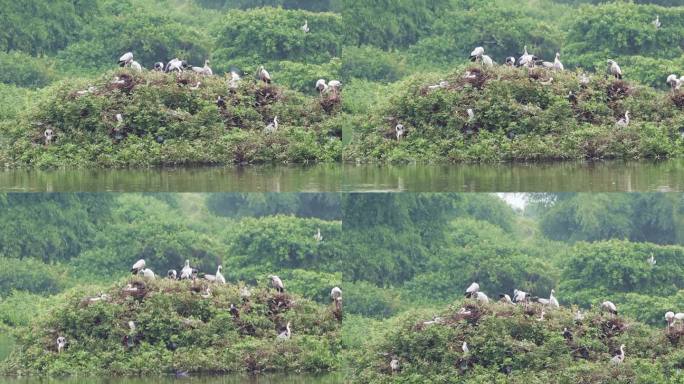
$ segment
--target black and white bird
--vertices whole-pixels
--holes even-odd
[[[284,285],[282,281],[278,276],[274,275],[270,275],[268,276],[271,281],[271,286],[281,293],[284,292]]]
[[[484,54],[485,51],[483,47],[479,46],[478,46],[471,52],[470,57],[469,57],[472,62],[478,61]]]
[[[656,15],[655,21],[654,19],[652,22],[652,26],[653,24],[655,28],[658,29],[661,27],[661,23],[659,19],[659,15]]]
[[[66,347],[67,341],[65,337],[61,336],[60,336],[56,338],[57,349],[58,353],[61,353],[64,349]]]
[[[620,66],[614,60],[610,59],[606,61],[609,65],[608,70],[611,75],[618,79],[622,79],[622,72]]]
[[[128,65],[133,59],[133,53],[131,52],[127,52],[123,55],[122,55],[118,61],[118,65],[121,67],[124,67]]]
[[[629,126],[630,122],[630,112],[628,111],[626,111],[624,117],[623,117],[616,122],[616,125],[621,128],[625,128]]]
[[[259,80],[268,84],[270,84],[272,80],[270,75],[268,71],[265,69],[263,65],[261,65],[258,72],[258,76]]]
[[[188,259],[187,261],[186,259],[184,267],[181,270],[180,280],[181,279],[191,279],[193,275],[193,268],[190,267],[190,263]]]
[[[601,303],[601,310],[604,311],[608,312],[614,316],[618,316],[618,311],[616,305],[610,301],[605,301]]]
[[[217,107],[218,107],[221,109],[225,109],[226,107],[226,103],[222,96],[219,95],[217,98],[216,103]]]
[[[138,272],[145,268],[146,264],[144,259],[141,259],[134,263],[130,270],[133,275],[140,273]]]
[[[264,132],[268,134],[276,133],[279,127],[278,117],[276,116],[275,116],[272,122],[267,125],[264,129]]]
[[[153,280],[155,279],[155,275],[153,271],[151,269],[147,268],[142,268],[138,273],[138,274],[143,276],[144,278]]]
[[[511,67],[515,65],[516,61],[515,57],[511,56],[510,56],[506,58],[505,63],[506,65]]]
[[[179,72],[183,72],[185,65],[185,63],[177,58],[174,58],[166,64],[165,72],[172,72],[176,71]]]
[[[340,90],[341,90],[342,84],[340,81],[336,80],[331,80],[328,82],[328,86],[329,90],[330,91],[335,95],[339,94]]]
[[[650,256],[647,261],[649,265],[654,266],[655,266],[657,262],[655,258],[653,253],[651,253]]]
[[[573,335],[571,331],[570,331],[566,326],[563,331],[563,336],[566,340],[570,341],[573,339]]]
[[[193,72],[206,76],[210,76],[214,75],[212,70],[209,66],[210,62],[209,60],[205,60],[204,65],[203,67],[192,67]]]
[[[165,64],[162,62],[156,62],[154,65],[153,70],[159,72],[163,72],[165,67]]]
[[[666,82],[671,88],[673,92],[676,90],[680,89],[681,86],[684,81],[684,76],[679,78],[674,74],[670,74],[667,78]]]
[[[397,141],[401,140],[405,133],[405,128],[403,124],[397,124],[395,127],[395,132]]]
[[[508,294],[502,294],[504,293],[500,294],[499,293],[500,301],[506,304],[510,304],[513,305],[514,303],[511,298]]]
[[[474,282],[469,285],[465,292],[465,296],[468,297],[474,297],[475,295],[479,290],[479,284],[475,282]]]
[[[46,146],[50,145],[54,137],[54,133],[53,129],[49,128],[48,128],[43,131],[44,142],[45,146]]]
[[[230,308],[229,310],[233,317],[237,319],[239,319],[240,315],[239,310],[235,305],[231,303]]]
[[[518,66],[522,66],[533,67],[538,60],[538,58],[532,54],[529,53],[525,44],[524,48],[524,52],[523,53],[518,60]]]
[[[399,371],[400,367],[400,363],[398,359],[394,358],[390,361],[390,369],[393,374]]]
[[[278,333],[277,339],[280,340],[289,340],[291,337],[291,323],[289,322],[287,322],[285,330],[279,334]]]
[[[333,288],[332,289],[330,294],[331,300],[333,300],[334,301],[342,297],[342,292],[340,288],[336,286]]]
[[[326,83],[325,79],[319,79],[316,81],[315,88],[320,92],[318,93],[322,94],[327,91],[328,87],[328,86]]]
[[[178,272],[174,269],[171,269],[167,271],[167,278],[174,280],[176,280],[178,276],[177,273]]]
[[[514,289],[514,294],[513,298],[516,303],[527,303],[530,296],[528,293],[517,289]]]
[[[620,353],[616,355],[611,358],[611,363],[615,365],[618,365],[623,363],[625,358],[625,352],[624,350],[625,346],[623,343],[620,347]]]

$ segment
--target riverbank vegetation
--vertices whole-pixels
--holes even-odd
[[[0,109],[0,162],[8,167],[106,167],[240,163],[364,161],[398,162],[417,161],[452,162],[677,157],[683,153],[682,94],[668,92],[667,76],[678,72],[684,56],[678,36],[684,33],[683,10],[676,1],[606,2],[549,0],[529,1],[414,0],[392,4],[343,0],[316,2],[269,0],[260,2],[163,0],[151,2],[138,0],[82,2],[67,0],[48,3],[34,0],[29,8],[7,3],[2,20],[13,27],[0,36],[0,62],[3,67]],[[168,61],[177,56],[198,67],[208,58],[216,76],[205,79],[182,76],[179,88],[172,77],[145,73],[158,61]],[[506,56],[519,57],[525,44],[530,52],[549,62],[558,51],[566,72],[543,69],[509,69],[503,66]],[[234,69],[243,75],[244,85],[224,110],[214,105],[216,98],[231,93],[224,72]],[[341,96],[321,100],[313,85],[318,78],[342,80]],[[140,75],[115,69],[118,56],[130,50],[147,71]],[[134,75],[135,86],[126,92],[109,92],[101,88],[121,74]],[[136,132],[116,137],[84,128],[112,128],[116,113],[122,113],[123,123]],[[497,62],[492,69],[468,62],[469,53],[479,45]],[[277,135],[267,136],[262,131],[282,109],[290,112]],[[271,87],[255,85],[253,73],[263,64],[274,78]],[[624,77],[622,81],[606,79],[606,59],[620,63]],[[71,103],[67,119],[45,119],[46,112],[60,107]],[[40,146],[41,134],[48,128],[58,128],[51,146]],[[625,127],[615,125],[629,109],[632,121]],[[397,123],[406,128],[400,142],[395,136]],[[97,91],[68,98],[93,86]],[[581,74],[589,76],[590,84],[580,84]],[[254,91],[266,92],[268,105]],[[466,71],[474,72],[474,78],[463,79]],[[429,88],[445,81],[449,86]]]
[[[368,255],[360,268],[344,275],[347,292],[363,287],[364,297],[345,296],[344,342],[351,346],[349,357],[353,380],[364,382],[587,382],[636,381],[647,378],[665,382],[678,374],[683,343],[678,325],[668,328],[663,316],[669,311],[680,312],[684,283],[680,278],[684,250],[681,194],[550,194],[506,195],[512,201],[527,200],[524,209],[513,209],[494,196],[478,194],[398,194],[392,195],[352,195],[345,204],[367,214],[352,215],[345,211],[344,236],[355,241],[349,252]],[[500,293],[513,297],[515,288],[527,292],[533,297],[548,299],[553,289],[561,306],[557,309],[531,301],[528,306],[498,303]],[[474,280],[489,297],[489,304],[478,304],[475,300],[462,298],[464,291]],[[627,345],[625,363],[618,367],[609,362],[623,344]],[[600,310],[601,302],[610,300],[619,308],[616,318]],[[400,369],[393,373],[389,362],[398,360]],[[571,341],[563,337],[565,327],[574,335]],[[462,353],[462,342],[467,341],[469,354]],[[584,320],[574,321],[578,309]]]

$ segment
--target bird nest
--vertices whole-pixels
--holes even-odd
[[[122,83],[112,83],[108,84],[107,89],[109,91],[117,89],[126,93],[130,93],[134,89],[137,84],[136,80],[131,74],[127,73],[118,73],[117,76]]]
[[[286,293],[282,292],[283,293],[277,293],[269,298],[268,298],[267,302],[269,309],[270,314],[275,315],[286,311],[290,309],[294,304],[290,296]]]
[[[672,345],[679,345],[684,338],[684,328],[671,327],[671,328],[666,330],[666,336]]]
[[[271,104],[281,99],[282,97],[282,93],[277,87],[267,84],[256,88],[255,97],[256,106],[258,107]]]
[[[631,89],[627,83],[621,80],[615,80],[609,85],[607,89],[607,93],[609,100],[614,101],[622,99],[626,97],[631,93]]]
[[[624,320],[618,317],[605,320],[599,319],[595,320],[595,325],[600,328],[604,337],[609,338],[620,335],[627,329],[627,325]]]
[[[467,77],[464,77],[465,83],[469,84],[473,87],[478,89],[482,89],[491,76],[485,71],[481,68],[477,67],[471,67],[466,70],[471,74]]]
[[[320,103],[322,109],[328,114],[338,111],[341,104],[341,97],[339,92],[329,92],[326,96],[321,98]]]
[[[680,109],[684,109],[684,93],[680,92],[676,92],[676,93],[670,95],[670,98],[675,106],[676,106]]]

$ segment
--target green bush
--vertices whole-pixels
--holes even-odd
[[[0,74],[0,83],[11,84],[23,87],[32,88],[36,88],[46,86],[57,78],[52,61],[44,58],[35,58],[24,53],[15,51],[8,53],[0,53],[0,66],[3,70]]]
[[[0,263],[4,266],[0,271],[0,296],[7,296],[12,290],[24,291],[34,293],[50,294],[59,292],[64,285],[65,275],[65,271],[57,266],[53,265],[48,265],[36,260],[30,259],[20,260],[16,259],[0,258]]]

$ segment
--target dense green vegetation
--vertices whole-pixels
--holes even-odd
[[[207,0],[33,1],[3,4],[2,22],[13,27],[0,32],[0,63],[3,67],[0,109],[0,162],[9,167],[107,167],[200,164],[333,161],[494,161],[605,158],[669,158],[683,155],[682,93],[668,94],[664,78],[682,68],[684,53],[680,37],[684,32],[684,10],[678,1],[482,0],[398,1]],[[156,62],[182,57],[195,66],[210,58],[216,76],[204,80],[197,93],[188,89],[201,79],[187,78],[189,86],[176,88],[172,76],[135,75],[133,88],[124,92],[103,89],[113,78],[117,57],[130,50],[148,70]],[[469,81],[463,79],[469,52],[479,45],[500,64],[508,56],[519,56],[524,46],[546,61],[559,51],[567,73],[490,68]],[[224,73],[232,68],[242,71],[244,84],[222,112],[212,102],[228,93]],[[313,86],[318,78],[342,80],[342,99],[319,101]],[[604,79],[607,58],[618,60],[625,76],[625,82]],[[115,138],[108,136],[118,112],[136,132]],[[273,77],[275,87],[255,86],[252,77],[259,65],[265,65]],[[260,133],[277,113],[285,113],[277,138]],[[57,128],[56,139],[48,149],[38,145],[44,128]],[[620,130],[614,124],[629,109],[633,123]],[[402,142],[397,142],[393,128],[400,122],[407,128]],[[577,76],[584,71],[592,76],[590,85],[580,88]],[[265,104],[258,94],[266,89],[276,95]],[[74,93],[98,85],[98,91],[76,97]],[[450,82],[445,89],[427,90],[440,81]],[[467,118],[468,107],[476,113],[473,121]],[[651,23],[658,16],[662,27],[658,28]],[[306,19],[310,33],[300,30]],[[577,101],[567,99],[571,90]]]
[[[684,242],[675,234],[681,232],[684,202],[679,194],[529,194],[526,210],[516,212],[489,194],[401,194],[397,195],[350,195],[344,202],[343,232],[351,251],[365,256],[357,271],[344,275],[345,299],[345,343],[349,345],[354,380],[361,382],[633,382],[648,379],[653,382],[667,382],[681,367],[681,334],[665,334],[663,315],[668,311],[680,311],[684,288],[682,277]],[[562,309],[545,308],[545,321],[538,321],[543,306],[534,303],[529,309],[497,303],[500,292],[512,295],[516,288],[546,299],[554,288]],[[464,289],[475,280],[492,302],[480,307],[472,300],[463,300]],[[616,303],[620,315],[614,320],[599,311],[599,304],[606,299]],[[627,352],[626,365],[614,368],[609,362],[624,342]],[[392,374],[388,364],[394,357],[400,361],[402,371]],[[567,343],[562,336],[564,326],[573,331],[575,340]],[[462,306],[478,313],[472,319],[457,313]],[[586,314],[581,325],[572,320],[578,308]],[[444,324],[422,325],[436,316],[446,320]],[[460,348],[466,340],[471,353],[464,356]],[[376,273],[376,265],[388,268]],[[647,262],[652,255],[657,264]]]

